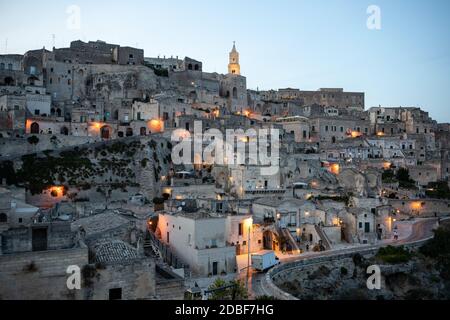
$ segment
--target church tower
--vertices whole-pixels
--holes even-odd
[[[230,53],[229,58],[228,73],[231,74],[236,75],[240,75],[240,74],[239,54],[236,49],[235,43],[234,41],[232,50]]]

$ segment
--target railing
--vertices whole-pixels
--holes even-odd
[[[186,273],[190,274],[189,273],[189,269],[190,269],[189,265],[186,264],[174,254],[170,248],[170,246],[166,244],[159,240],[153,232],[148,232],[150,239],[151,242],[155,249],[154,250],[158,252],[164,262],[176,269],[179,269],[184,268]]]
[[[320,226],[316,225],[315,224],[315,229],[317,233],[323,242],[323,244],[327,250],[330,250],[331,248],[331,242],[328,237],[325,233]]]

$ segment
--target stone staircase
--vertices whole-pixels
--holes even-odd
[[[328,237],[324,232],[320,226],[316,225],[315,224],[315,229],[319,237],[322,241],[322,243],[326,250],[330,250],[331,248],[331,242]]]

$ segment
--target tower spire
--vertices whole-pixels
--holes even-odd
[[[237,42],[233,41],[233,47],[231,53],[230,51],[229,59],[228,72],[229,74],[240,75],[240,74],[239,53],[237,52],[236,47],[236,43]]]

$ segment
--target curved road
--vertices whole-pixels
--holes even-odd
[[[413,243],[419,241],[428,239],[433,237],[433,231],[437,224],[438,219],[434,218],[429,219],[425,219],[417,221],[413,224],[411,234],[407,237],[401,240],[382,243],[374,246],[366,245],[350,249],[332,250],[306,256],[298,256],[282,260],[283,264],[300,260],[308,260],[324,256],[332,256],[348,252],[353,252],[357,253],[359,251],[366,250],[369,248],[373,248],[382,247],[390,245],[403,245]],[[265,295],[269,296],[273,295],[266,289],[265,280],[266,273],[261,273],[250,270],[247,282],[247,269],[240,272],[239,278],[247,283],[249,295],[250,299]]]

